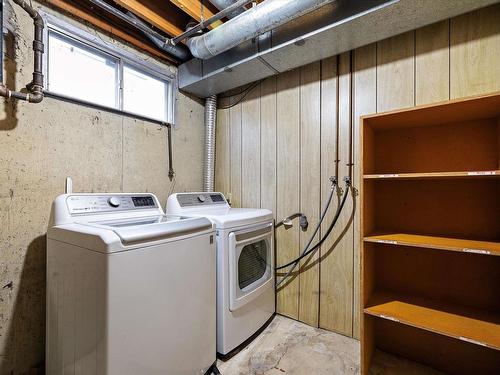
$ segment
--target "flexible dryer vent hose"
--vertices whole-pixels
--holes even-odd
[[[203,190],[206,192],[214,192],[215,167],[215,131],[216,123],[217,101],[217,95],[211,95],[205,99],[205,153],[203,177]]]

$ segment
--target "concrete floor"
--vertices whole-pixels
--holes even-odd
[[[358,341],[335,333],[312,327],[288,318],[277,315],[268,327],[244,349],[226,362],[219,361],[218,366],[222,375],[343,375],[359,374],[360,345]],[[404,360],[382,352],[377,352],[374,359],[370,374],[375,375],[440,375],[441,373],[410,361]]]
[[[314,375],[359,374],[359,341],[320,329],[314,328],[299,322],[277,315],[268,327],[249,345],[228,361],[219,363],[219,369],[223,375],[281,375],[285,374],[296,375]]]

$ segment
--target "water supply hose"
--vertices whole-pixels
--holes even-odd
[[[344,179],[346,186],[341,202],[332,221],[325,234],[318,242],[317,244],[312,247],[313,248],[308,249],[312,241],[320,227],[328,209],[333,196],[334,191],[334,187],[336,182],[332,181],[332,188],[326,204],[322,214],[313,234],[299,257],[291,261],[286,264],[276,267],[275,270],[279,270],[287,267],[292,266],[292,267],[281,279],[276,285],[276,289],[289,277],[301,260],[319,248],[324,242],[328,237],[335,226],[339,218],[348,197],[351,185],[351,181],[349,177],[345,177]]]

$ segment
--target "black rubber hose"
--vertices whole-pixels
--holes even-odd
[[[350,182],[346,181],[346,188],[340,205],[333,220],[324,236],[319,241],[319,242],[310,249],[306,251],[296,259],[284,265],[275,268],[275,270],[279,270],[287,267],[297,263],[312,252],[321,246],[321,245],[327,238],[333,229],[337,222],[339,218],[346,201],[349,194],[350,188],[351,187]]]
[[[337,182],[336,178],[331,178],[332,184],[330,192],[328,196],[327,201],[325,205],[319,220],[314,231],[306,245],[302,253],[306,252],[320,228],[323,221],[325,217],[331,203],[333,197]],[[276,285],[277,289],[290,275],[299,263],[297,262],[281,279]]]

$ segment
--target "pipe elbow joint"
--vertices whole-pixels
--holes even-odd
[[[205,60],[215,55],[208,47],[204,36],[197,36],[199,37],[195,37],[188,39],[187,44],[190,50],[192,55],[197,58]]]
[[[28,102],[37,104],[38,103],[42,102],[44,98],[44,95],[42,87],[38,86],[35,86],[31,92],[27,95],[27,98]]]

